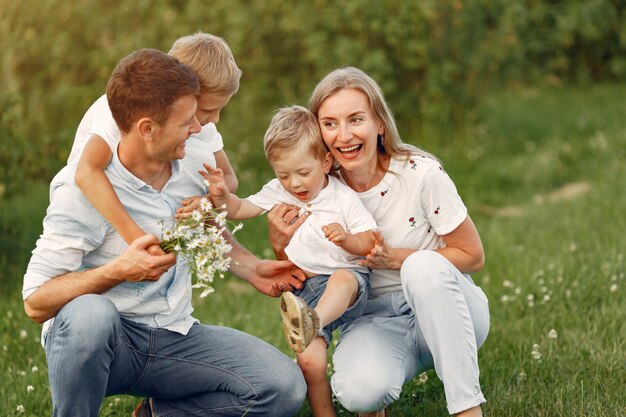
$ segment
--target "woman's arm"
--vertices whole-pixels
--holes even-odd
[[[299,216],[299,208],[288,204],[282,204],[274,206],[269,212],[267,216],[269,229],[269,236],[270,244],[274,252],[277,259],[288,260],[287,256],[284,251],[294,233],[304,222],[310,213],[306,212]]]
[[[466,218],[456,229],[441,237],[448,246],[435,250],[445,257],[463,273],[469,273],[478,272],[484,265],[484,253],[480,237],[469,215]],[[372,250],[360,264],[375,269],[390,269],[397,270],[401,268],[402,264],[407,257],[416,251],[415,249],[401,248],[393,248],[386,244],[382,235],[378,232],[373,232],[376,239],[376,244]]]
[[[110,147],[100,136],[92,135],[88,141],[79,160],[75,176],[75,180],[82,192],[89,201],[120,235],[125,241],[129,244],[139,237],[145,235],[144,231],[136,224],[124,208],[104,171],[110,161],[112,154]]]
[[[472,273],[480,271],[484,266],[485,260],[483,246],[478,232],[472,220],[468,215],[464,221],[452,232],[442,236],[445,243],[446,247],[436,250],[445,257],[463,273]]]

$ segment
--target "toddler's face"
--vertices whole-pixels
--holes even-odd
[[[272,166],[277,177],[280,182],[285,189],[298,200],[304,203],[308,202],[315,198],[322,189],[326,186],[328,181],[326,175],[329,171],[332,164],[332,158],[328,152],[323,161],[315,158],[313,156],[296,152],[288,152],[281,158],[271,162]]]

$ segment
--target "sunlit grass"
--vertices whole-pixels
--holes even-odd
[[[620,122],[626,119],[625,86],[615,85],[546,91],[526,90],[497,95],[482,108],[484,124],[468,131],[467,136],[452,138],[414,138],[404,131],[402,135],[439,155],[456,183],[480,231],[487,255],[486,269],[473,277],[490,298],[491,332],[479,355],[482,387],[488,400],[484,409],[487,416],[625,416],[624,386],[626,341],[625,263],[626,245],[626,129]],[[0,308],[0,415],[50,416],[50,404],[44,352],[39,344],[39,326],[29,321],[23,313],[20,292],[21,276],[38,232],[47,201],[46,187],[28,187],[33,191],[11,201],[0,201],[2,288]],[[216,292],[203,300],[195,299],[196,316],[204,322],[235,327],[264,339],[292,357],[281,332],[277,300],[263,296],[235,278],[229,277],[216,283]],[[447,416],[442,385],[432,370],[407,384],[400,399],[390,407],[392,416]],[[237,237],[260,256],[270,257],[264,218],[247,222]],[[264,160],[259,158],[257,167],[239,165],[242,195],[253,191],[271,175]],[[101,416],[129,416],[138,399],[119,395],[105,400]],[[309,415],[306,406],[299,415]],[[350,414],[338,407],[339,415]],[[223,132],[229,148],[228,132]]]

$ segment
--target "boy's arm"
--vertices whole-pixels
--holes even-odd
[[[344,230],[342,226],[336,223],[332,223],[322,227],[322,230],[325,234],[326,238],[338,246],[350,253],[363,256],[369,254],[374,245],[376,240],[374,234],[370,231],[360,232],[352,234]]]
[[[203,164],[207,172],[199,171],[204,178],[208,185],[210,196],[214,206],[219,209],[224,208],[227,212],[227,218],[237,220],[255,217],[263,213],[263,209],[251,203],[247,200],[239,198],[236,194],[230,192],[224,180],[224,172],[220,169],[215,169],[207,164]]]
[[[228,189],[232,193],[236,193],[238,186],[238,180],[236,175],[227,155],[223,149],[214,153],[216,161],[216,166],[222,170],[224,174],[224,181]]]
[[[139,237],[145,235],[144,231],[136,224],[124,208],[104,171],[110,160],[112,155],[111,149],[104,139],[96,135],[92,135],[87,143],[79,160],[75,176],[75,180],[82,192],[89,201],[120,235],[125,241],[129,244]]]

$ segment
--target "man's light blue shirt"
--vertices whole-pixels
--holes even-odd
[[[86,199],[74,181],[75,165],[69,165],[62,169],[50,183],[50,204],[43,222],[44,230],[34,249],[24,278],[23,299],[28,297],[47,281],[68,272],[84,270],[104,265],[121,254],[128,246],[122,238]],[[128,171],[121,163],[116,151],[105,172],[128,213],[145,232],[161,236],[164,223],[171,223],[176,209],[181,206],[182,200],[190,196],[206,194],[206,186],[198,171],[203,169],[203,162],[215,166],[215,158],[209,147],[198,139],[190,138],[186,143],[186,154],[183,159],[172,162],[172,175],[161,191],[157,191]],[[185,335],[195,320],[192,316],[190,273],[185,261],[179,258],[177,264],[165,273],[155,282],[123,282],[102,294],[114,303],[123,318],[158,328],[165,328]],[[43,334],[48,330],[53,318],[44,323]]]

